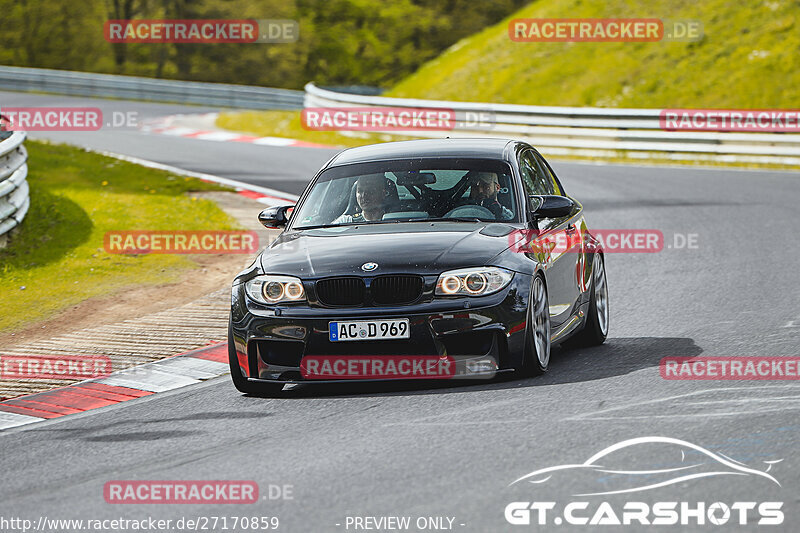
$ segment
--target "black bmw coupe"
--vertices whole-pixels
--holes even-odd
[[[552,345],[565,342],[593,345],[605,342],[609,320],[608,295],[602,247],[586,226],[582,205],[569,196],[545,159],[527,143],[496,139],[444,139],[397,142],[353,148],[339,153],[317,172],[295,206],[270,207],[258,216],[267,228],[284,228],[279,237],[233,282],[228,346],[232,379],[238,391],[257,394],[278,392],[284,384],[358,380],[480,378],[510,371],[525,377],[547,371]]]

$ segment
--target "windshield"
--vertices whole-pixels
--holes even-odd
[[[322,173],[305,199],[292,216],[292,229],[356,224],[366,224],[396,222],[457,221],[518,221],[516,196],[510,168],[506,162],[496,160],[458,159],[417,159],[356,164],[330,168]]]

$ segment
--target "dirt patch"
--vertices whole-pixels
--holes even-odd
[[[196,261],[199,265],[198,269],[190,270],[182,274],[181,279],[175,283],[147,286],[136,286],[118,291],[109,295],[89,299],[63,311],[51,318],[28,326],[13,333],[0,333],[0,347],[26,342],[33,342],[60,334],[143,316],[191,302],[201,296],[228,286],[236,274],[249,264],[250,259],[243,256],[215,255],[213,256],[200,256]]]

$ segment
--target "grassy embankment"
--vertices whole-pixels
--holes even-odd
[[[464,39],[391,89],[386,96],[449,100],[544,105],[655,108],[800,108],[800,71],[797,67],[800,50],[800,12],[793,2],[731,3],[724,0],[701,2],[682,0],[611,0],[599,3],[576,0],[535,1],[502,22]],[[704,24],[704,37],[698,42],[608,43],[519,43],[508,37],[508,22],[514,18],[577,18],[581,17],[651,17],[675,20],[697,19]],[[333,132],[308,132],[302,128],[297,112],[224,113],[217,123],[224,128],[267,136],[288,137],[341,146],[352,146],[394,139],[373,134],[358,138]],[[613,160],[625,161],[625,153]]]
[[[103,250],[103,238],[106,231],[140,229],[167,230],[223,230],[238,229],[234,221],[211,201],[189,197],[186,192],[224,189],[216,185],[129,163],[66,146],[27,141],[31,206],[22,224],[0,256],[0,331],[12,331],[30,323],[48,318],[61,310],[90,298],[141,285],[156,285],[176,281],[183,272],[196,266],[191,256],[158,254],[142,255],[110,255]]]

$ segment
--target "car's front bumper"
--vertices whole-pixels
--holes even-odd
[[[340,308],[335,309],[303,306],[262,306],[246,299],[241,285],[234,285],[232,295],[231,329],[236,357],[243,376],[252,380],[288,383],[311,382],[323,383],[330,380],[305,379],[301,372],[301,362],[305,356],[449,356],[457,360],[459,371],[467,369],[467,361],[494,359],[500,372],[520,365],[523,353],[528,301],[531,277],[517,272],[509,286],[496,294],[477,298],[435,299],[413,305],[386,307]],[[394,340],[335,342],[329,340],[329,322],[334,321],[409,318],[410,339]],[[453,377],[478,377],[481,372],[464,372]]]

